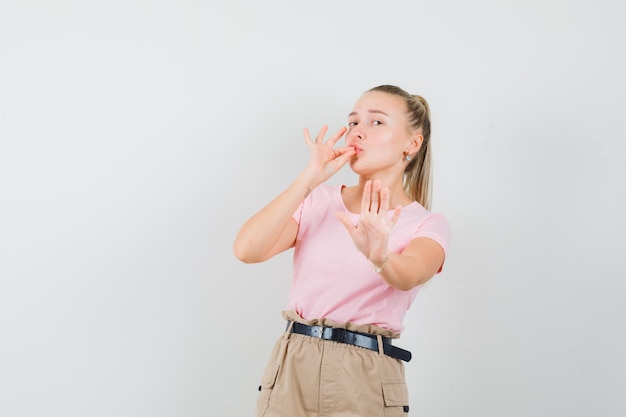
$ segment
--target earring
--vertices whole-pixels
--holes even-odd
[[[406,161],[410,161],[411,159],[411,157],[408,152],[406,152],[404,158]]]

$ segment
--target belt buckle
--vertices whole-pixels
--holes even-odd
[[[317,335],[318,339],[323,339],[324,328],[325,330],[324,326],[319,326],[318,337]]]

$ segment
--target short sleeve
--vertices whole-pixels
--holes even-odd
[[[411,239],[422,237],[430,238],[438,243],[442,248],[444,252],[444,256],[447,257],[451,239],[451,230],[449,222],[442,214],[432,213],[421,222],[415,232],[411,237]],[[438,272],[441,272],[441,267]]]
[[[309,204],[312,197],[311,196],[311,192],[303,201],[296,210],[293,214],[292,216],[297,223],[299,224],[301,223],[302,215],[305,205]]]

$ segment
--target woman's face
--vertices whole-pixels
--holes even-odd
[[[346,134],[346,145],[354,148],[356,152],[350,163],[353,170],[358,174],[374,173],[378,170],[399,169],[404,169],[404,152],[409,149],[411,135],[408,126],[407,112],[406,105],[401,97],[383,92],[373,91],[366,93],[357,101],[348,117],[348,130]]]

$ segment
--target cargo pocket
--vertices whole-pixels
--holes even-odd
[[[384,402],[384,417],[401,417],[408,416],[409,407],[408,394],[408,389],[406,383],[403,381],[382,381],[382,387]]]
[[[262,417],[268,409],[270,397],[272,391],[276,380],[279,368],[278,364],[274,362],[269,362],[263,374],[259,388],[259,396],[257,400],[256,412],[255,417]]]

